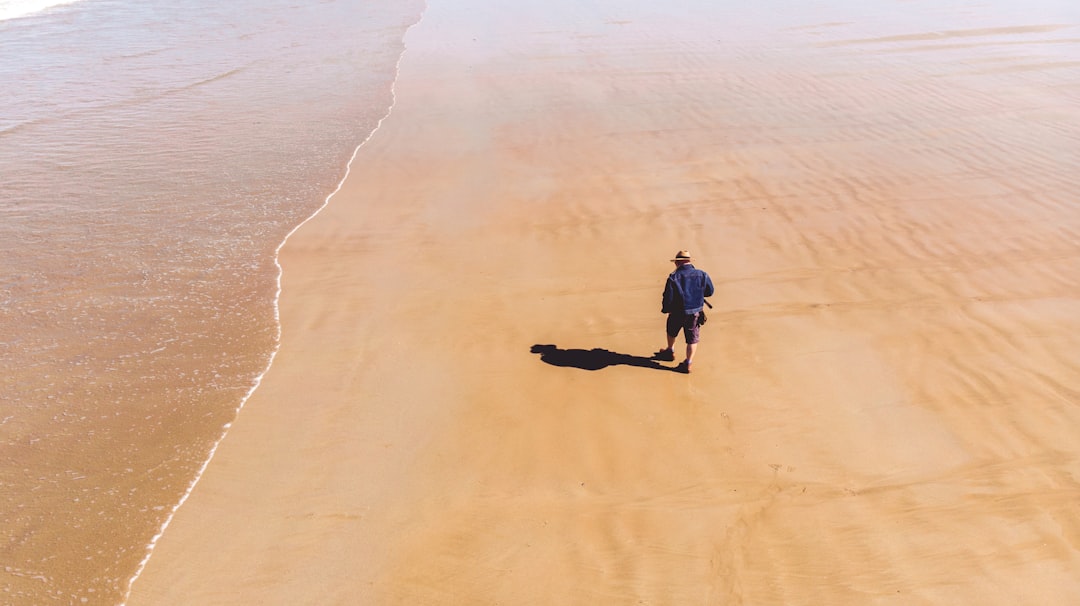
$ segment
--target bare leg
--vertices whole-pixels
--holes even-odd
[[[668,350],[672,350],[676,340],[676,337],[668,336],[667,337],[667,348]]]
[[[687,363],[691,363],[696,352],[697,344],[687,344],[686,349],[686,359]]]

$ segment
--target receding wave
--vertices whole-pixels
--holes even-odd
[[[36,122],[36,120],[29,120],[25,121],[17,122],[9,125],[0,125],[0,137],[14,133]]]
[[[238,67],[213,76],[196,81],[178,89],[178,91],[190,90],[191,89],[214,82],[219,81],[242,72],[246,68],[242,67]]]
[[[78,116],[89,116],[104,109],[123,108],[147,103],[202,86],[219,81],[243,72],[249,66],[243,66],[176,87],[136,97],[123,99],[74,111],[59,113],[50,116],[22,121],[8,125],[0,124],[0,137],[17,133],[26,128],[38,125],[60,122]]]

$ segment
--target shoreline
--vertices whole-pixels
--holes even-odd
[[[234,418],[238,418],[247,402],[254,394],[273,365],[274,360],[281,346],[281,323],[279,302],[281,297],[283,268],[280,263],[281,251],[295,233],[307,223],[316,217],[326,208],[348,178],[351,171],[351,167],[362,147],[376,134],[383,123],[392,113],[395,100],[395,86],[400,67],[401,61],[408,49],[404,44],[404,39],[412,28],[422,23],[426,2],[416,22],[406,28],[403,34],[403,47],[395,66],[395,74],[390,86],[391,101],[384,114],[369,133],[354,149],[345,167],[344,173],[334,190],[325,197],[323,204],[289,231],[275,249],[273,261],[277,268],[276,289],[273,306],[277,330],[274,349],[270,354],[266,367],[255,379],[253,385],[237,406]],[[209,454],[179,501],[173,506],[172,510],[146,548],[147,552],[133,575],[128,581],[121,606],[125,606],[133,586],[144,570],[153,554],[155,546],[164,534],[177,512],[188,499],[213,459],[219,446],[227,436],[235,420],[225,426],[223,433],[210,450]]]
[[[1052,158],[1023,156],[1027,138],[1003,130],[993,113],[963,115],[964,103],[983,108],[978,92],[903,80],[897,70],[805,87],[830,57],[799,58],[789,67],[748,53],[737,62],[703,36],[667,42],[614,7],[570,8],[516,30],[497,27],[530,12],[493,6],[481,16],[447,6],[428,6],[399,59],[393,117],[363,144],[362,160],[341,184],[335,198],[280,247],[280,346],[271,369],[214,461],[132,590],[129,603],[656,603],[747,602],[861,604],[901,600],[996,603],[1078,594],[1076,529],[1067,525],[1076,450],[1065,430],[1078,414],[1061,395],[1077,369],[1068,354],[1078,348],[1070,275],[1080,257],[1068,254],[1069,193],[1049,179],[1039,182],[1045,195],[1024,201],[1044,222],[1002,202],[1014,189],[984,176]],[[662,343],[659,294],[672,252],[689,247],[719,288],[691,377],[626,364],[592,370],[546,364],[531,350],[536,344],[645,357]],[[996,102],[1026,109],[1023,89],[1005,90]],[[888,122],[893,107],[918,116],[906,125]],[[984,164],[948,165],[977,149]],[[1032,119],[1032,132],[1054,132],[1055,122]],[[784,128],[814,120],[825,123],[806,132]],[[929,150],[942,124],[958,124]],[[1025,404],[988,411],[986,401]],[[724,138],[738,124],[740,142]],[[1015,273],[1016,262],[1039,270]]]
[[[12,604],[35,604],[62,599],[91,604],[120,604],[179,503],[187,497],[277,349],[278,249],[288,233],[327,201],[359,143],[369,136],[392,102],[390,89],[406,29],[420,17],[422,0],[391,5],[327,3],[304,8],[281,3],[270,6],[77,3],[0,24],[1,44],[13,51],[0,60],[12,92],[0,101],[0,113],[22,125],[3,134],[0,170],[6,177],[0,247],[7,266],[0,287],[6,311],[0,322],[0,403],[0,439],[6,464],[0,471],[5,506],[0,593]],[[42,52],[58,44],[71,53]]]

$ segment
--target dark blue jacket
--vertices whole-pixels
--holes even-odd
[[[702,311],[704,304],[704,298],[714,294],[714,287],[708,274],[702,270],[696,269],[692,264],[688,263],[680,266],[669,275],[663,295],[662,308],[662,313],[679,313],[692,314]]]

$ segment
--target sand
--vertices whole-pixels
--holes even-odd
[[[603,2],[586,8],[435,3],[407,36],[392,113],[360,151],[341,190],[282,250],[281,351],[194,491],[167,529],[128,604],[1062,604],[1080,602],[1080,215],[1075,210],[1080,134],[1078,70],[1055,60],[984,61],[920,45],[1033,40],[1058,28],[947,30],[855,31],[809,14],[782,28],[729,22],[724,41],[691,11],[681,21]],[[660,295],[673,253],[688,248],[718,285],[693,375],[647,359],[663,342]]]

